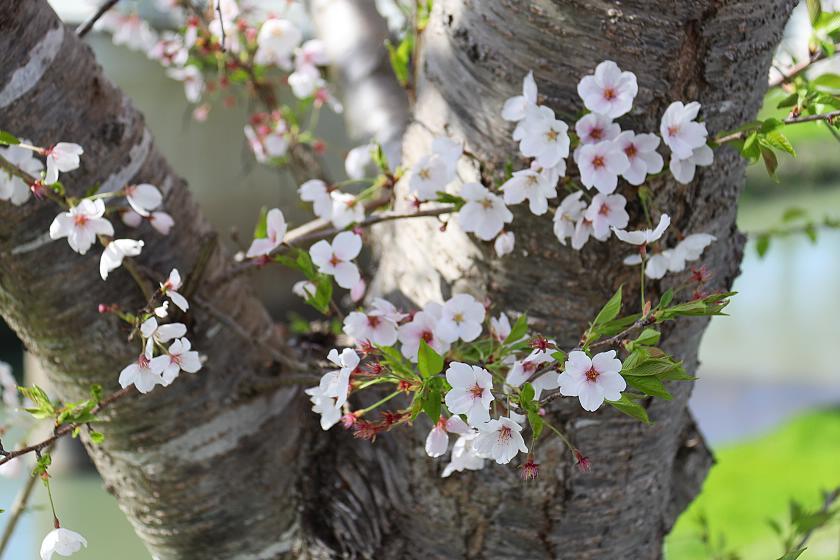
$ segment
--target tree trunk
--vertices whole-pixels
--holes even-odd
[[[218,287],[213,280],[224,274],[228,256],[216,249],[199,288],[200,299],[216,307],[193,308],[188,316],[194,345],[209,356],[205,370],[145,396],[128,399],[109,411],[105,444],[90,447],[101,474],[149,549],[162,560],[195,558],[264,559],[284,557],[451,558],[657,558],[672,521],[697,491],[711,460],[685,408],[690,384],[673,385],[674,401],[651,404],[652,427],[607,411],[585,415],[571,399],[556,402],[550,413],[594,462],[591,474],[577,473],[556,440],[540,446],[541,477],[524,486],[511,468],[494,466],[440,480],[441,463],[426,458],[421,443],[428,426],[378,439],[374,445],[354,440],[344,431],[315,432],[305,397],[280,385],[293,355],[246,284],[238,280]],[[460,138],[487,163],[485,177],[495,176],[515,151],[508,126],[498,116],[503,99],[516,93],[527,69],[533,69],[546,102],[568,121],[579,109],[575,83],[607,57],[639,76],[640,91],[630,123],[640,129],[652,130],[671,99],[699,100],[712,133],[752,119],[761,102],[770,57],[792,4],[790,0],[691,1],[635,0],[620,2],[436,0],[432,21],[424,34],[414,123],[406,135],[404,155],[409,164],[424,152],[433,133]],[[3,128],[42,144],[68,140],[85,146],[81,169],[63,176],[70,191],[78,194],[96,181],[113,190],[131,181],[159,184],[177,224],[168,238],[143,230],[147,245],[139,262],[163,275],[174,265],[189,273],[204,240],[213,235],[184,186],[157,152],[139,114],[99,70],[89,49],[62,27],[45,1],[0,0],[0,122]],[[500,310],[526,312],[566,350],[574,346],[587,320],[622,281],[628,293],[635,293],[635,274],[618,264],[628,250],[616,243],[588,244],[581,253],[560,247],[552,237],[550,221],[516,213],[517,251],[501,260],[491,259],[491,248],[460,233],[453,222],[442,235],[432,219],[376,228],[379,260],[375,290],[421,304],[462,290],[489,297]],[[45,365],[62,399],[76,399],[94,382],[113,390],[119,370],[137,356],[116,321],[96,314],[96,304],[116,302],[130,310],[143,300],[123,270],[104,283],[96,276],[97,250],[83,257],[43,238],[57,210],[48,204],[32,202],[20,208],[0,205],[0,312]],[[714,288],[728,288],[737,272],[743,240],[734,227],[736,197],[743,182],[743,164],[735,152],[723,150],[691,186],[681,187],[664,177],[653,181],[656,208],[669,213],[679,231],[712,233],[719,238],[704,257],[716,274]],[[667,332],[668,347],[693,371],[705,319],[690,319]],[[277,349],[243,341],[225,316],[232,318],[247,335]],[[678,281],[677,275],[653,287],[661,290]],[[633,190],[623,191],[639,216]]]

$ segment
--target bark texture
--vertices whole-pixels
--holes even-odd
[[[161,560],[205,558],[272,559],[289,549],[297,514],[294,505],[298,449],[310,416],[297,389],[277,386],[281,369],[272,353],[238,336],[230,326],[219,322],[217,310],[233,320],[248,337],[284,350],[270,318],[245,281],[237,281],[206,290],[224,270],[231,257],[216,249],[205,271],[200,298],[215,305],[212,315],[194,303],[187,318],[194,347],[207,355],[207,367],[195,375],[184,374],[172,386],[120,402],[108,411],[104,445],[88,447],[105,482],[150,550]],[[162,187],[165,208],[178,220],[169,237],[158,236],[147,224],[138,232],[123,230],[118,217],[111,218],[119,237],[141,237],[147,242],[139,264],[164,276],[174,266],[188,277],[203,246],[214,234],[181,180],[156,150],[143,118],[120,91],[102,75],[90,48],[77,39],[71,28],[65,29],[46,1],[21,2],[2,0],[0,4],[0,126],[43,146],[60,141],[77,142],[85,148],[81,168],[60,177],[71,194],[78,195],[97,182],[107,191],[145,181]],[[21,207],[0,203],[0,311],[30,351],[40,359],[62,400],[81,399],[92,383],[101,383],[107,393],[117,388],[118,372],[139,355],[139,343],[126,341],[127,328],[113,317],[98,315],[97,303],[117,303],[129,311],[143,306],[142,294],[122,268],[103,283],[97,272],[101,249],[94,247],[84,257],[72,252],[64,239],[51,243],[46,233],[58,209],[53,203],[32,201]]]

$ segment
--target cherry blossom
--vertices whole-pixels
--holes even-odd
[[[444,355],[451,345],[440,337],[438,333],[438,320],[441,316],[442,308],[439,304],[429,303],[423,310],[415,314],[411,321],[398,327],[398,337],[401,344],[402,355],[416,363],[421,339],[439,354]]]
[[[454,472],[461,472],[465,470],[479,470],[483,468],[485,460],[483,457],[479,456],[474,446],[477,433],[474,432],[460,435],[453,447],[451,457],[451,461],[444,469],[441,476],[444,478],[448,477]]]
[[[283,214],[281,210],[275,208],[268,211],[266,218],[266,237],[262,238],[255,238],[252,242],[246,254],[247,258],[270,255],[277,247],[281,245],[287,230],[287,225]]]
[[[573,236],[575,229],[575,225],[582,217],[587,204],[581,200],[584,191],[576,191],[566,196],[561,203],[554,214],[553,223],[554,234],[562,245],[565,245],[568,238]]]
[[[128,203],[135,212],[142,216],[146,217],[162,203],[162,195],[155,185],[144,183],[142,184],[128,186],[124,190]]]
[[[503,342],[511,333],[511,325],[508,316],[503,312],[497,317],[491,317],[490,322],[490,330],[491,336],[499,342]]]
[[[605,399],[614,401],[621,398],[621,393],[626,387],[626,383],[620,373],[622,366],[621,361],[615,358],[616,354],[615,349],[597,354],[592,358],[582,351],[574,351],[570,352],[564,368],[564,372],[559,375],[559,391],[565,396],[578,396],[581,405],[585,410],[593,412],[599,408]]]
[[[576,222],[571,241],[571,245],[574,250],[580,250],[588,241],[590,237],[594,235],[594,230],[591,221],[584,216],[583,216]]]
[[[600,63],[596,68],[594,75],[585,76],[579,83],[577,90],[585,105],[591,111],[613,118],[617,118],[629,112],[632,107],[633,101],[638,91],[636,76],[632,72],[626,71],[622,72],[615,62],[607,60]]]
[[[331,220],[332,216],[333,201],[325,182],[321,180],[315,179],[304,182],[297,190],[301,199],[306,202],[311,202],[313,205],[313,211],[316,216],[322,219]]]
[[[57,239],[67,237],[70,247],[75,251],[81,254],[85,254],[96,240],[97,235],[114,236],[113,227],[109,221],[103,217],[105,210],[104,202],[100,199],[93,200],[89,199],[82,199],[77,206],[70,207],[69,211],[60,213],[51,224],[49,232],[51,239]]]
[[[512,387],[518,387],[530,379],[534,374],[543,364],[555,362],[554,358],[549,353],[535,350],[524,359],[514,361],[513,364],[506,377],[505,383]]]
[[[40,549],[40,554],[41,560],[51,560],[54,554],[58,554],[62,556],[70,556],[81,549],[83,546],[87,548],[87,541],[81,534],[64,528],[59,527],[54,529],[47,534],[43,540]]]
[[[313,66],[327,66],[330,62],[329,56],[324,42],[319,39],[311,39],[304,42],[300,47],[295,50],[295,63],[296,67],[300,67],[308,65]]]
[[[344,349],[340,355],[336,349],[332,349],[328,355],[328,359],[340,369],[331,371],[323,375],[318,386],[310,388],[305,391],[309,396],[313,406],[312,410],[321,415],[321,428],[326,431],[339,421],[342,415],[341,408],[347,400],[350,376],[359,364],[360,358],[352,349]]]
[[[594,196],[590,205],[584,213],[584,217],[591,223],[592,231],[592,236],[601,241],[607,240],[611,233],[611,227],[621,229],[626,227],[629,222],[629,214],[625,211],[626,201],[624,196],[615,194],[611,195],[607,195],[599,193]]]
[[[637,134],[632,131],[624,131],[614,141],[628,158],[631,165],[621,174],[629,183],[636,186],[643,184],[648,174],[659,173],[663,167],[663,158],[656,150],[660,143],[660,138],[654,134]]]
[[[469,343],[474,340],[481,334],[485,313],[484,306],[469,294],[456,294],[444,303],[442,308],[437,331],[442,339],[451,343],[459,339]]]
[[[509,98],[504,103],[501,114],[502,118],[508,121],[517,122],[522,121],[526,116],[528,107],[536,107],[538,93],[536,84],[533,76],[533,72],[529,71],[523,80],[522,95]]]
[[[136,256],[140,254],[143,246],[145,242],[131,239],[113,239],[106,247],[102,254],[100,261],[100,274],[103,280],[106,280],[110,272],[121,266],[124,258]]]
[[[309,251],[313,262],[318,268],[321,273],[327,274],[335,277],[336,282],[341,288],[350,289],[360,280],[360,274],[356,265],[350,261],[359,255],[362,247],[362,237],[352,232],[346,231],[335,236],[332,243],[322,240],[313,245]]]
[[[358,342],[368,342],[382,346],[393,346],[397,340],[397,322],[390,319],[388,312],[379,308],[375,308],[367,313],[355,311],[348,314],[344,320],[344,333]]]
[[[669,167],[673,175],[678,182],[684,184],[689,184],[694,178],[697,166],[708,166],[712,164],[714,159],[713,151],[708,145],[704,144],[694,149],[691,156],[685,159],[676,159],[672,153]]]
[[[168,235],[171,229],[174,225],[174,220],[168,213],[160,211],[155,211],[147,218],[152,227],[162,235]]]
[[[580,149],[577,161],[580,173],[582,184],[588,188],[594,187],[602,193],[607,194],[614,192],[617,186],[618,176],[626,172],[630,165],[629,160],[619,145],[612,141],[603,141],[598,143],[583,145]]]
[[[530,382],[535,392],[534,397],[535,400],[540,400],[543,391],[557,389],[559,386],[559,377],[554,371],[543,374]]]
[[[502,257],[512,252],[515,246],[515,236],[513,232],[509,231],[502,231],[496,238],[494,242],[494,249],[498,257]]]
[[[627,231],[615,228],[612,228],[617,237],[624,242],[635,245],[644,245],[652,243],[658,240],[664,233],[670,224],[670,218],[667,214],[663,214],[660,218],[658,225],[653,229],[647,229],[636,231]]]
[[[148,345],[143,353],[138,357],[137,361],[129,365],[122,370],[119,376],[119,383],[121,387],[125,388],[133,384],[138,391],[145,394],[153,390],[156,385],[163,384],[162,373],[169,363],[169,356],[159,356],[153,357],[151,349]]]
[[[165,343],[177,338],[183,337],[186,333],[186,326],[182,323],[172,323],[159,325],[157,320],[152,316],[143,322],[140,327],[141,334],[147,341],[146,352],[151,352],[155,342],[160,343]]]
[[[178,67],[182,66],[188,61],[189,51],[184,42],[183,38],[180,34],[167,31],[163,33],[161,39],[148,50],[147,54],[151,59],[159,61],[165,67],[174,66]]]
[[[529,201],[529,210],[536,215],[543,215],[548,209],[548,199],[557,198],[556,187],[560,172],[555,168],[545,169],[532,164],[531,168],[514,172],[511,178],[501,186],[504,194],[504,202],[509,205],[519,204],[526,199]]]
[[[580,140],[581,144],[595,144],[599,142],[616,139],[621,134],[621,130],[620,126],[612,121],[608,116],[596,113],[589,113],[577,121],[575,125],[575,130]],[[575,161],[577,161],[579,147],[575,153]]]
[[[104,15],[97,23],[97,28],[104,29],[112,34],[112,40],[115,45],[123,45],[132,50],[146,52],[153,47],[157,39],[157,35],[147,22],[136,13],[124,14],[111,10]]]
[[[372,168],[374,163],[372,153],[375,148],[374,144],[366,144],[354,148],[350,150],[345,158],[344,164],[346,173],[350,179],[359,180],[366,177],[368,169]]]
[[[273,18],[265,21],[260,28],[257,38],[258,49],[254,57],[255,63],[263,65],[274,65],[286,69],[291,67],[292,56],[296,48],[301,42],[303,35],[299,28],[289,20]]]
[[[503,228],[505,223],[513,221],[513,215],[505,205],[502,198],[492,193],[479,183],[467,183],[462,186],[460,194],[467,201],[457,215],[458,222],[464,231],[473,233],[480,239],[490,242]]]
[[[653,279],[660,279],[668,272],[680,272],[684,270],[687,262],[699,259],[706,247],[717,239],[710,234],[700,233],[687,236],[673,248],[648,256],[645,271],[646,276]],[[643,258],[638,253],[624,259],[624,264],[631,265],[641,264]]]
[[[528,449],[521,434],[522,426],[510,418],[502,417],[488,421],[478,426],[479,433],[474,444],[478,454],[494,459],[499,464],[506,464],[520,452],[527,453]]]
[[[182,68],[171,68],[167,71],[167,75],[172,79],[183,82],[185,91],[185,96],[189,102],[194,103],[199,101],[203,93],[205,86],[203,76],[198,67],[194,65],[190,65]]]
[[[82,147],[74,143],[69,143],[61,142],[45,150],[46,160],[46,173],[44,181],[45,184],[51,184],[56,182],[59,176],[59,172],[68,172],[77,169],[80,164],[80,157],[84,152]]]
[[[288,76],[288,83],[297,99],[306,99],[316,94],[325,84],[320,72],[315,66],[307,65],[297,69]]]
[[[162,385],[167,386],[173,382],[178,376],[181,370],[188,373],[194,373],[200,370],[202,365],[198,352],[191,350],[191,343],[187,338],[183,337],[175,340],[169,347],[167,353],[168,363],[162,372]]]
[[[458,416],[452,416],[447,419],[442,416],[429,433],[425,443],[425,450],[428,456],[435,458],[444,455],[448,449],[449,439],[448,434],[452,433],[461,435],[473,432],[465,422]]]
[[[317,292],[317,287],[311,282],[306,280],[295,282],[292,288],[292,292],[305,300],[307,300],[315,296]]]
[[[24,204],[30,197],[31,192],[28,184],[22,179],[4,169],[0,168],[0,200],[7,200],[17,206]],[[17,146],[10,146],[6,148],[0,148],[0,156],[4,157],[8,162],[37,179],[44,168],[43,163],[35,157],[33,151]],[[21,141],[25,144],[30,142],[26,140]]]
[[[432,153],[421,158],[412,168],[409,183],[409,189],[419,200],[430,200],[436,198],[437,192],[444,191],[449,184],[455,180],[457,163],[463,152],[462,145],[446,137],[438,137],[432,141]]]
[[[491,392],[493,385],[492,375],[486,370],[478,366],[473,366],[459,362],[451,362],[446,372],[446,378],[452,388],[445,396],[446,407],[454,414],[465,414],[470,425],[475,427],[490,420],[489,407],[494,398]]]
[[[331,220],[333,224],[336,228],[341,229],[346,227],[353,223],[359,223],[364,221],[365,211],[364,206],[360,200],[354,195],[336,190],[333,190],[330,195],[332,201]]]
[[[176,269],[172,269],[166,281],[160,285],[162,293],[168,297],[178,308],[185,312],[189,309],[189,304],[185,297],[181,295],[178,291],[182,285],[182,281],[179,271]]]
[[[527,109],[527,115],[523,123],[523,129],[519,147],[523,155],[535,158],[535,162],[542,167],[549,168],[561,165],[560,174],[565,173],[565,166],[563,161],[569,154],[570,141],[566,123],[555,118],[554,112],[544,105]]]
[[[366,290],[367,286],[365,280],[361,278],[350,290],[350,298],[354,303],[360,301],[364,297]]]
[[[664,141],[678,159],[687,159],[692,157],[694,150],[706,144],[708,134],[705,123],[700,123],[695,121],[701,107],[697,101],[686,104],[676,100],[666,110],[661,120],[660,133]]]
[[[224,43],[225,49],[235,53],[239,52],[240,48],[240,43],[238,34],[235,30],[237,29],[236,20],[240,13],[239,6],[235,0],[215,0],[214,6],[218,6],[219,10],[213,9],[213,18],[208,27],[212,35],[221,43],[224,36]]]

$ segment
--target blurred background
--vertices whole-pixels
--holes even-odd
[[[794,498],[813,508],[821,502],[819,491],[840,485],[840,368],[836,355],[840,339],[840,231],[820,231],[815,243],[803,235],[773,241],[764,258],[759,258],[752,238],[734,288],[739,294],[728,309],[731,316],[713,319],[701,346],[701,366],[690,405],[717,459],[700,497],[682,516],[666,545],[666,557],[673,560],[709,558],[698,538],[700,515],[708,517],[710,533],[746,558],[777,558],[780,548],[767,520],[786,521],[789,499]],[[195,122],[180,83],[168,79],[160,65],[141,54],[112,44],[109,36],[93,33],[89,40],[106,74],[135,100],[164,155],[186,180],[208,216],[221,232],[239,231],[248,243],[260,206],[282,207],[290,223],[301,223],[308,216],[299,205],[294,185],[285,173],[256,164],[241,131],[248,112],[244,103],[225,109],[226,90],[209,95],[213,108],[205,122]],[[790,135],[800,158],[783,160],[778,185],[759,167],[751,167],[739,210],[739,227],[746,232],[763,231],[781,223],[785,210],[799,207],[818,219],[825,215],[840,219],[840,145],[823,127],[801,125]],[[59,451],[52,487],[63,524],[91,537],[91,547],[73,556],[83,560],[137,560],[150,558],[95,473],[71,443]],[[51,523],[45,490],[37,483],[30,510],[23,517],[4,559],[32,559]],[[280,320],[290,311],[303,311],[289,289],[296,279],[272,268],[255,277],[260,293]],[[815,535],[803,560],[840,559],[840,530],[836,524]],[[356,144],[344,136],[340,118],[327,110],[322,113],[319,132],[331,145],[331,153],[342,155]],[[17,337],[2,325],[0,358],[12,365],[19,380],[26,367]],[[809,29],[803,6],[799,6],[789,26],[785,49],[799,54]],[[81,0],[52,0],[66,22],[76,24],[91,12],[92,2]],[[27,474],[5,472],[0,479],[0,508],[9,509]],[[338,176],[343,161],[337,156],[330,162]],[[125,2],[143,12],[149,8],[145,2]]]

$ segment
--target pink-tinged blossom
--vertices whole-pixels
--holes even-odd
[[[328,355],[328,360],[340,368],[337,370],[331,371],[323,375],[318,386],[310,388],[305,391],[309,396],[313,406],[312,410],[321,415],[321,428],[326,431],[339,421],[342,415],[341,408],[346,402],[349,391],[350,376],[358,366],[361,358],[351,349],[344,349],[340,355],[336,349],[332,349]]]
[[[590,205],[583,216],[591,223],[592,231],[592,236],[601,241],[608,239],[611,233],[611,227],[622,229],[626,227],[629,222],[629,216],[625,209],[626,203],[626,199],[621,195],[607,195],[600,193],[594,196]]]
[[[335,277],[336,282],[341,288],[350,289],[360,280],[360,274],[356,264],[350,262],[359,255],[362,247],[362,237],[352,232],[344,231],[335,236],[332,243],[322,240],[313,245],[309,251],[313,262],[318,268],[321,273],[327,274]]]
[[[132,257],[140,254],[144,243],[143,241],[128,239],[115,239],[108,243],[102,254],[100,261],[100,274],[103,280],[106,280],[110,272],[121,266],[125,257]]]
[[[325,66],[330,64],[330,59],[324,42],[319,39],[311,39],[304,42],[299,48],[295,50],[295,63],[296,67],[309,66]]]
[[[584,215],[576,222],[571,241],[571,245],[574,250],[579,250],[587,243],[589,239],[594,233],[592,222],[588,220]]]
[[[522,360],[515,360],[506,377],[505,383],[512,387],[518,387],[527,381],[545,364],[555,362],[554,358],[547,352],[543,352],[535,349],[531,354]]]
[[[446,137],[438,137],[433,140],[431,154],[422,157],[412,168],[409,180],[409,191],[420,200],[430,200],[437,197],[437,192],[445,191],[447,186],[456,179],[457,164],[463,152],[462,145]]]
[[[595,187],[600,193],[609,194],[614,192],[617,186],[618,176],[624,173],[629,167],[630,163],[627,157],[620,147],[614,141],[603,141],[596,144],[588,144],[581,147],[577,161],[580,173],[582,184],[588,188]]]
[[[168,364],[170,359],[166,356],[159,356],[153,357],[151,348],[147,346],[145,352],[138,357],[137,361],[129,365],[122,370],[119,376],[119,383],[123,389],[133,384],[138,391],[145,394],[153,390],[156,385],[163,384],[162,373]]]
[[[565,396],[577,396],[582,407],[586,410],[592,412],[598,409],[603,403],[605,399],[613,401],[621,398],[621,392],[625,390],[627,384],[620,373],[622,366],[621,361],[615,358],[616,354],[614,350],[597,354],[592,358],[582,351],[570,352],[564,368],[564,372],[559,375],[559,391]]]
[[[439,354],[444,355],[451,345],[438,335],[438,321],[442,310],[439,304],[430,303],[421,311],[415,314],[410,322],[402,325],[398,328],[398,337],[401,344],[402,355],[416,363],[421,339]]]
[[[490,420],[489,407],[494,398],[491,392],[493,385],[492,375],[486,370],[478,366],[473,366],[458,362],[452,362],[446,372],[446,378],[451,387],[445,396],[446,407],[454,414],[465,414],[470,425],[475,427]]]
[[[458,223],[465,232],[474,233],[480,240],[491,241],[503,228],[505,223],[513,221],[513,215],[505,205],[502,198],[492,193],[479,183],[465,183],[461,189],[461,196],[467,201],[457,215]]]
[[[75,206],[69,209],[69,211],[60,213],[51,224],[49,232],[51,239],[57,239],[67,237],[70,247],[75,251],[81,254],[85,254],[96,240],[97,235],[114,236],[113,227],[109,221],[103,217],[105,212],[104,202],[100,199],[93,200],[89,199],[83,199]]]
[[[479,433],[474,444],[478,454],[493,459],[499,464],[507,464],[520,452],[527,453],[528,449],[521,434],[522,426],[510,418],[501,417],[478,426]]]
[[[616,139],[621,133],[620,126],[607,116],[596,113],[589,113],[577,121],[575,125],[575,130],[580,140],[580,144],[595,144],[604,141]],[[577,151],[574,159],[577,160]]]
[[[189,304],[185,297],[178,292],[178,291],[182,285],[181,275],[177,269],[172,269],[166,281],[160,285],[162,293],[168,297],[178,308],[185,312],[189,309]]]
[[[364,279],[360,279],[350,290],[350,296],[351,300],[355,303],[361,300],[364,296],[366,292],[367,287],[366,283]]]
[[[556,211],[553,218],[554,230],[554,234],[562,245],[565,245],[568,238],[573,236],[576,224],[581,218],[586,207],[586,203],[581,200],[584,191],[577,191],[570,194],[565,197]]]
[[[472,432],[460,435],[453,447],[450,463],[445,468],[441,476],[444,478],[448,477],[454,472],[461,472],[465,470],[479,470],[483,468],[485,460],[483,457],[479,456],[474,446],[477,433]]]
[[[556,168],[544,169],[532,164],[531,168],[514,172],[511,178],[501,186],[504,194],[504,202],[509,205],[519,204],[527,199],[529,203],[529,210],[536,215],[543,215],[548,209],[548,199],[556,198],[557,194],[556,189],[559,174]]]
[[[498,257],[502,257],[512,252],[515,246],[515,236],[513,232],[509,231],[502,231],[496,238],[494,242],[494,249]]]
[[[447,419],[441,416],[439,420],[429,433],[426,440],[425,446],[425,450],[428,456],[435,458],[443,455],[447,452],[449,441],[449,434],[452,433],[460,435],[473,432],[468,425],[458,416],[452,416]]]
[[[266,237],[260,238],[255,238],[252,242],[246,254],[246,258],[251,258],[268,255],[282,244],[285,235],[287,230],[287,225],[283,214],[281,210],[275,208],[268,211],[266,218]]]
[[[624,131],[614,141],[628,158],[631,165],[621,174],[629,183],[636,186],[643,184],[648,174],[659,173],[663,167],[663,158],[656,150],[660,143],[660,138],[654,134],[637,134],[632,131]]]
[[[648,255],[645,270],[646,276],[653,279],[660,279],[668,272],[680,272],[684,270],[687,262],[699,259],[706,247],[717,239],[710,234],[700,233],[687,236],[672,249],[666,249],[661,252]],[[641,264],[642,260],[641,255],[635,254],[624,259],[624,264],[631,265]]]
[[[170,385],[178,376],[181,370],[188,373],[194,373],[200,370],[202,365],[198,352],[191,350],[191,343],[187,338],[183,337],[175,340],[169,347],[167,354],[168,362],[161,375],[164,387]]]
[[[490,322],[490,332],[492,337],[499,342],[503,342],[511,333],[511,324],[509,319],[503,311],[498,317],[491,317]]]
[[[631,72],[621,70],[615,62],[607,60],[602,62],[597,66],[594,74],[586,76],[579,82],[577,90],[585,105],[589,110],[613,118],[617,118],[629,112],[632,107],[633,101],[638,91],[636,76]]]
[[[161,39],[148,50],[147,54],[151,59],[156,60],[164,67],[176,66],[177,67],[183,66],[187,62],[189,55],[188,49],[185,45],[181,34],[170,32],[164,32]]]
[[[29,186],[24,180],[4,169],[0,169],[0,200],[6,200],[18,207],[28,200],[31,194]],[[0,156],[4,157],[8,162],[37,179],[44,168],[43,163],[35,157],[33,151],[19,146],[10,146],[6,148],[0,148]],[[29,143],[26,139],[23,143]]]
[[[325,182],[319,179],[315,179],[304,182],[297,190],[301,199],[306,202],[311,202],[313,205],[313,211],[316,216],[322,219],[331,220],[332,216],[333,201]]]
[[[360,343],[366,342],[381,346],[391,346],[395,344],[397,340],[397,327],[396,323],[386,319],[383,315],[375,310],[370,311],[372,312],[366,313],[355,311],[348,314],[344,320],[344,332],[351,338]]]
[[[708,134],[705,123],[695,122],[701,106],[697,101],[685,104],[677,100],[668,107],[662,118],[660,126],[660,133],[665,143],[671,150],[677,159],[689,159],[693,154],[694,150],[706,144]]]
[[[84,152],[83,148],[77,144],[61,142],[45,150],[46,160],[46,173],[44,181],[45,184],[51,184],[56,182],[59,176],[59,172],[68,172],[77,169],[80,164],[80,157]]]
[[[685,159],[678,159],[672,154],[669,167],[673,175],[678,182],[682,184],[688,184],[693,180],[698,166],[709,166],[713,163],[714,157],[713,150],[706,144],[694,149],[691,156]]]
[[[363,203],[354,195],[336,190],[333,190],[330,194],[332,202],[331,221],[336,228],[341,229],[346,227],[354,223],[360,223],[364,221],[365,211]]]
[[[174,220],[168,213],[161,211],[155,211],[147,218],[151,226],[159,233],[163,235],[168,235],[174,225]]]
[[[87,541],[81,534],[61,527],[54,529],[47,534],[43,540],[40,549],[40,554],[41,560],[52,560],[53,555],[56,553],[61,556],[70,556],[80,550],[83,546],[87,548]]]
[[[474,341],[481,333],[485,314],[484,306],[469,294],[456,294],[444,303],[438,323],[438,333],[443,340],[451,343],[460,339],[466,342]]]
[[[203,75],[196,65],[190,65],[182,68],[171,68],[167,71],[167,75],[173,79],[182,82],[184,86],[185,94],[186,99],[191,103],[195,103],[199,101],[203,93],[205,86]]]
[[[551,168],[564,163],[564,159],[569,155],[570,140],[568,134],[568,126],[563,121],[556,119],[554,113],[550,108],[542,106],[528,108],[525,120],[523,121],[522,134],[519,147],[521,153],[527,157],[534,157],[537,165],[546,168]],[[561,174],[565,172],[565,165],[562,166]]]
[[[647,229],[635,231],[627,231],[615,228],[612,229],[616,235],[620,240],[633,245],[646,245],[657,241],[664,233],[670,224],[670,218],[667,214],[663,214],[660,218],[658,225],[653,229]]]
[[[150,184],[145,183],[126,187],[124,191],[128,202],[132,209],[140,215],[146,217],[150,215],[150,212],[159,207],[162,202],[162,195],[156,186]]]

